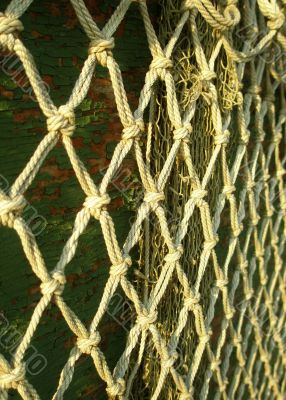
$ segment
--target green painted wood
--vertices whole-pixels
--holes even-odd
[[[41,75],[50,89],[51,97],[58,106],[67,101],[87,54],[88,40],[81,29],[68,0],[36,0],[21,19],[25,28],[21,36],[34,57]],[[25,209],[24,216],[29,225],[37,235],[37,240],[50,271],[55,266],[65,243],[71,233],[74,219],[84,200],[84,194],[77,181],[61,142],[51,152],[26,195],[30,205]],[[6,190],[19,174],[46,133],[45,120],[37,103],[33,100],[32,92],[20,64],[15,57],[8,59],[6,54],[1,54],[0,63],[0,186]],[[0,326],[0,352],[10,359],[14,348],[25,332],[35,307],[40,298],[39,281],[34,275],[25,257],[19,240],[14,231],[0,226],[0,308],[2,315]],[[96,182],[100,181],[120,137],[121,125],[117,114],[111,86],[105,69],[97,67],[89,94],[77,111],[77,128],[73,139],[78,153]],[[81,238],[76,255],[67,268],[67,284],[63,297],[80,318],[88,325],[98,306],[107,277],[109,264],[103,238],[98,222],[92,221]],[[26,357],[29,381],[34,384],[42,399],[50,399],[56,388],[60,372],[66,361],[75,339],[56,306],[52,303],[45,312]],[[130,8],[116,35],[115,56],[121,68],[132,107],[136,107],[138,96],[150,58],[142,21],[135,4]],[[136,171],[131,155],[125,163],[121,174],[109,188],[113,200],[110,209],[122,244],[125,239],[133,212],[133,199],[136,186]],[[69,399],[104,399],[104,385],[98,378],[90,358],[82,356],[78,363],[73,381],[65,396]],[[99,326],[102,339],[101,346],[112,368],[124,347],[126,332],[116,320],[107,315]],[[98,23],[102,26],[119,2],[112,0],[89,1],[85,2]],[[5,10],[8,0],[1,0],[0,11]],[[19,395],[11,393],[11,398],[16,399]],[[118,307],[115,301],[110,307]]]

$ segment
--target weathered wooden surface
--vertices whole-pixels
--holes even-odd
[[[36,1],[21,19],[25,28],[22,39],[35,58],[39,71],[50,89],[51,97],[58,106],[67,101],[87,54],[88,40],[81,29],[68,0],[52,1]],[[84,194],[77,181],[61,142],[51,152],[26,195],[30,205],[25,210],[25,217],[33,231],[37,234],[38,243],[50,270],[55,266],[65,242],[71,233],[74,219],[84,200]],[[16,57],[9,59],[2,54],[0,60],[0,160],[1,188],[7,188],[13,182],[25,165],[46,133],[45,120],[38,105],[32,98],[32,92]],[[40,298],[39,281],[34,275],[24,255],[19,239],[14,231],[0,227],[0,309],[3,313],[0,329],[0,351],[9,359],[17,342],[24,334],[33,311]],[[96,182],[100,181],[121,133],[121,125],[117,114],[111,85],[105,68],[97,67],[88,97],[77,110],[77,127],[74,137],[74,143],[79,154]],[[64,299],[87,325],[96,311],[106,281],[109,263],[99,223],[92,221],[81,238],[76,255],[67,268],[67,285],[64,292]],[[30,373],[29,380],[35,385],[42,399],[50,399],[56,388],[60,372],[66,361],[75,339],[54,303],[47,309],[37,330],[27,357]],[[132,106],[136,106],[138,96],[150,57],[141,18],[135,3],[130,8],[116,35],[115,56],[121,67]],[[122,173],[109,188],[113,199],[111,208],[118,235],[123,242],[127,233],[133,205],[133,184],[136,180],[131,155],[124,165]],[[89,357],[82,356],[78,363],[73,381],[65,396],[69,399],[104,399],[104,385],[100,382]],[[125,330],[108,314],[100,326],[102,338],[101,348],[106,353],[111,367],[116,362],[125,343]],[[119,2],[112,0],[89,1],[85,3],[101,27]],[[1,0],[0,11],[5,10],[8,0]],[[15,392],[10,398],[18,398]]]

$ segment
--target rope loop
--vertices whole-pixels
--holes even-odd
[[[71,108],[66,105],[61,105],[54,113],[54,114],[47,119],[47,128],[49,132],[59,132],[63,135],[66,136],[71,137],[75,129],[75,116],[74,112]]]
[[[224,10],[222,14],[215,8],[211,1],[207,0],[185,0],[183,3],[182,10],[184,11],[188,10],[197,9],[207,22],[215,29],[222,31],[232,28],[239,23],[240,19],[240,13],[238,9],[235,4],[229,4]]]
[[[229,27],[233,27],[239,23],[241,17],[239,9],[234,5],[236,4],[229,4],[225,9],[223,14],[227,21],[229,21],[228,24]]]
[[[95,55],[97,59],[97,60],[101,66],[106,67],[107,65],[107,58],[110,54],[111,56],[111,51],[114,47],[114,39],[112,38],[106,39],[108,38],[98,38],[91,41],[89,47],[89,52],[88,50],[89,55]]]
[[[273,7],[273,11],[270,16],[270,13],[269,16],[269,20],[267,21],[267,25],[270,30],[274,30],[276,31],[280,29],[283,25],[285,21],[285,17],[283,13],[279,8],[277,4],[277,2],[275,2],[275,6]]]

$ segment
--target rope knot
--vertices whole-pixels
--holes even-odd
[[[89,209],[91,213],[96,219],[100,219],[100,217],[102,209],[106,209],[106,206],[110,203],[111,199],[107,193],[105,193],[101,195],[97,195],[87,196],[83,205],[85,208]]]
[[[256,227],[258,224],[260,220],[260,216],[256,215],[254,215],[254,217],[253,215],[249,221],[248,220],[248,225],[251,227]]]
[[[277,168],[276,175],[278,178],[284,176],[286,174],[286,170],[282,167],[278,169]]]
[[[158,312],[154,311],[149,312],[147,309],[143,309],[143,310],[139,315],[138,313],[137,322],[143,329],[148,329],[149,325],[150,325],[156,322],[157,318],[157,313]]]
[[[205,251],[209,251],[209,252],[213,250],[213,249],[216,245],[218,241],[218,237],[216,236],[214,236],[214,237],[206,241],[205,240],[204,249]]]
[[[178,358],[178,353],[174,350],[172,350],[168,355],[168,356],[163,358],[162,360],[162,364],[165,368],[170,369]]]
[[[235,334],[233,337],[233,342],[236,347],[240,345],[242,342],[242,336],[239,334]]]
[[[12,199],[8,196],[2,191],[0,189],[0,224],[7,227],[12,228],[13,228],[15,218],[19,217],[21,213],[25,207],[27,203],[23,195],[18,195],[13,198]]]
[[[99,332],[94,332],[90,334],[89,337],[81,337],[77,339],[77,346],[82,353],[87,354],[91,354],[92,350],[98,346],[101,340],[101,338]]]
[[[200,189],[196,189],[191,193],[190,197],[198,207],[202,207],[204,205],[205,201],[203,200],[205,196],[206,196],[208,192],[206,190]]]
[[[66,283],[66,279],[63,273],[58,271],[53,273],[51,279],[45,281],[40,285],[41,291],[43,295],[51,295],[56,294],[54,295],[59,295],[63,292],[65,283]]]
[[[101,66],[106,67],[107,65],[107,58],[111,53],[111,51],[114,47],[114,39],[112,38],[106,39],[108,38],[98,38],[96,39],[95,39],[90,42],[89,51],[88,50],[89,55],[95,55],[97,59]]]
[[[225,392],[227,388],[228,382],[229,381],[225,379],[221,385],[220,385],[218,389],[220,392],[221,393]]]
[[[212,80],[212,79],[216,78],[216,73],[213,71],[206,69],[202,71],[201,70],[200,77],[201,81],[207,82]]]
[[[253,382],[249,375],[247,375],[244,377],[244,381],[247,386],[249,386],[253,385]],[[266,362],[266,358],[263,358],[263,361]],[[262,355],[260,358],[261,362],[262,360]]]
[[[114,276],[115,277],[120,277],[125,275],[128,269],[132,264],[132,261],[130,257],[128,256],[127,256],[123,258],[120,263],[116,264],[113,264],[110,269],[110,275]]]
[[[253,180],[249,178],[246,183],[245,187],[247,192],[251,192],[253,188],[254,188],[256,184]]]
[[[200,294],[195,294],[197,295],[190,294],[190,295],[186,297],[184,303],[185,303],[185,307],[186,305],[190,311],[193,311],[199,303],[200,301]]]
[[[15,38],[14,34],[18,31],[22,31],[24,28],[22,22],[18,19],[12,16],[6,15],[4,13],[0,13],[0,43],[4,47],[8,49],[9,51],[13,51],[14,46],[15,42]]]
[[[16,213],[16,214],[22,211],[25,207],[27,203],[23,195],[18,195],[11,199],[11,198],[3,193],[0,193],[0,217],[10,213]]]
[[[233,228],[232,232],[232,236],[233,238],[237,238],[241,233],[243,230],[243,224],[241,224],[243,223],[239,224],[234,228]]]
[[[240,368],[244,368],[246,364],[246,361],[245,360],[240,358],[238,361],[238,364]],[[256,400],[256,397],[255,398]]]
[[[193,394],[189,392],[183,392],[185,393],[181,393],[179,397],[179,400],[193,400]]]
[[[279,144],[281,141],[283,137],[282,133],[276,129],[274,131],[274,136],[272,140],[273,143],[275,144]]]
[[[122,134],[122,139],[125,140],[132,140],[137,138],[144,129],[144,122],[139,120],[135,120],[131,125],[123,129]]]
[[[210,331],[204,333],[200,335],[199,334],[199,339],[200,343],[205,344],[207,344],[209,341],[212,334],[212,333],[211,329]]]
[[[245,292],[245,299],[246,301],[250,300],[253,296],[254,295],[254,291],[252,288],[250,289],[249,290]]]
[[[54,113],[54,114],[47,119],[47,127],[49,132],[61,132],[61,134],[71,137],[75,129],[75,115],[73,110],[67,106],[63,105],[58,108]]]
[[[157,56],[153,58],[153,59],[150,66],[150,70],[155,70],[160,78],[163,80],[164,80],[166,73],[166,71],[172,68],[173,67],[173,63],[172,62],[169,58],[162,56]]]
[[[230,132],[227,130],[224,131],[224,132],[217,134],[214,137],[214,144],[217,145],[225,145],[227,144],[229,140]]]
[[[264,183],[267,183],[268,181],[268,179],[269,181],[271,177],[269,173],[265,172],[264,174],[263,172],[262,179]]]
[[[234,185],[227,185],[225,186],[224,186],[223,190],[223,194],[228,197],[233,193],[234,193],[236,189]]]
[[[254,85],[251,85],[248,89],[246,93],[251,95],[256,96],[260,94],[261,92],[261,87],[257,85],[253,84]]]
[[[221,363],[221,360],[218,359],[214,357],[211,362],[210,365],[210,369],[213,371],[217,370]]]
[[[21,31],[25,28],[24,27],[21,21],[15,17],[11,16],[8,15],[8,16],[3,13],[0,13],[0,35],[4,34],[6,35],[14,33],[16,31]]]
[[[225,313],[225,318],[228,320],[232,319],[235,313],[235,309],[233,307],[229,307],[228,311]]]
[[[250,131],[248,129],[244,129],[243,127],[241,134],[241,135],[239,139],[239,144],[246,145],[248,144],[250,136]]]
[[[245,260],[241,261],[239,265],[240,265],[241,270],[246,270],[249,264],[247,260],[243,259]]]
[[[164,258],[165,262],[170,263],[175,263],[179,261],[183,253],[183,247],[184,246],[180,245],[173,251],[168,253]]]
[[[268,103],[270,103],[270,104],[275,102],[275,97],[272,93],[268,93],[264,96],[263,100]]]
[[[174,130],[174,140],[181,140],[187,143],[189,142],[189,136],[192,131],[192,127],[191,124],[186,124],[179,128]]]
[[[109,396],[113,398],[117,396],[122,396],[124,395],[126,386],[125,383],[124,379],[120,378],[118,380],[110,385],[107,386],[106,390]]]
[[[156,204],[157,203],[160,201],[165,199],[165,196],[163,192],[156,192],[148,191],[145,193],[144,200],[145,202],[150,203]]]
[[[15,383],[17,386],[19,383],[25,379],[25,365],[23,364],[18,365],[13,369],[9,367],[7,362],[3,363],[1,361],[0,374],[0,388],[6,390],[4,389],[14,388]]]
[[[228,280],[226,279],[219,279],[215,281],[215,286],[220,289],[222,289],[228,285]]]

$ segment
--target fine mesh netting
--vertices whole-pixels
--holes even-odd
[[[266,299],[262,294],[261,276],[268,276],[271,263],[276,263],[272,237],[277,215],[280,211],[277,171],[282,166],[285,153],[282,146],[276,156],[280,157],[279,168],[271,158],[275,155],[269,149],[270,142],[276,143],[276,139],[268,133],[268,139],[264,138],[269,122],[269,96],[274,102],[273,77],[279,80],[276,84],[282,92],[276,105],[279,111],[278,116],[271,115],[273,129],[281,116],[284,101],[282,88],[284,63],[282,50],[278,51],[277,43],[272,43],[267,50],[258,56],[259,60],[247,62],[244,71],[239,73],[236,63],[242,62],[241,53],[235,60],[222,48],[214,61],[215,84],[221,115],[227,122],[230,135],[225,150],[225,158],[215,164],[207,186],[207,196],[210,214],[215,222],[219,240],[215,247],[215,258],[210,257],[206,263],[203,278],[199,277],[206,235],[199,210],[194,210],[183,243],[182,265],[189,283],[194,287],[201,278],[199,295],[206,319],[206,328],[211,332],[206,352],[201,355],[198,347],[200,340],[200,327],[196,326],[196,317],[189,316],[179,338],[177,328],[178,310],[182,309],[185,301],[183,285],[178,275],[170,278],[162,303],[158,306],[160,333],[171,344],[173,340],[177,341],[175,368],[182,376],[188,377],[193,398],[235,398],[273,396],[268,387],[260,357],[255,354],[259,348],[256,343],[264,340],[270,352],[269,365],[281,369],[277,349],[284,353],[284,343],[283,322],[278,320],[284,315],[278,278],[274,278],[271,295],[265,292]],[[202,181],[215,149],[215,125],[213,119],[211,96],[206,81],[200,78],[201,60],[196,51],[196,42],[200,45],[206,61],[211,58],[218,41],[213,29],[199,14],[182,34],[173,53],[176,92],[181,111],[185,111],[195,102],[196,109],[192,122],[192,133],[189,141],[191,157],[195,172],[195,177]],[[157,177],[172,146],[172,124],[168,116],[165,90],[161,87],[157,95],[151,138],[152,144],[147,151],[153,173]],[[174,235],[194,188],[183,157],[179,155],[170,176],[169,184],[165,190],[167,215],[170,223],[170,230]],[[150,293],[161,273],[156,267],[162,262],[162,254],[167,254],[168,250],[157,224],[152,220],[147,224],[142,242],[144,271],[147,281],[137,283],[144,293]],[[242,18],[232,35],[233,42],[240,50],[247,38],[249,47],[256,46],[261,32],[267,33],[264,21],[254,26],[250,14],[257,15],[255,5],[242,2],[241,6]],[[246,128],[255,141],[266,145],[253,146],[249,143],[241,163],[237,165],[238,170],[234,187],[228,189],[236,193],[237,221],[232,219],[233,214],[234,198],[222,206],[217,205],[223,194],[227,195],[225,174],[226,162],[233,168],[241,142],[241,135]],[[145,355],[142,361],[142,371],[136,383],[145,389],[146,398],[151,398],[161,374],[160,360],[152,354],[156,350],[151,343],[152,351]],[[177,12],[180,7],[180,1],[162,1],[163,10],[160,37],[163,42],[170,38],[180,17]],[[173,381],[166,380],[161,391],[162,398],[179,398]],[[265,254],[270,265],[266,271],[255,272],[258,254],[268,242],[262,262],[265,266]],[[243,99],[250,96],[243,130],[239,118]],[[257,108],[262,88],[265,92],[264,114],[261,118],[261,108]],[[248,376],[250,363],[256,381],[250,382]],[[276,228],[276,240],[281,240],[282,226]],[[260,66],[263,70],[258,83],[256,73]],[[199,353],[199,364],[189,362]],[[246,274],[247,262],[251,262],[252,269]],[[256,241],[257,236],[264,237],[263,244]],[[251,195],[248,179],[255,190]],[[191,39],[194,28],[197,41]],[[264,226],[271,219],[272,228]],[[275,71],[274,62],[279,71],[280,79]],[[279,260],[283,259],[282,245]],[[229,288],[229,296],[225,291],[225,286]],[[269,300],[273,308],[266,307]],[[142,398],[141,392],[134,398]],[[256,112],[251,118],[250,110]],[[257,126],[259,118],[262,125]],[[263,75],[267,81],[263,84]],[[278,332],[276,339],[272,336]]]
[[[30,383],[25,370],[25,354],[47,307],[54,302],[76,339],[63,367],[53,399],[62,399],[70,385],[81,354],[89,355],[100,378],[105,383],[107,398],[162,399],[284,399],[286,390],[285,323],[286,292],[285,253],[286,224],[285,173],[285,62],[286,40],[284,34],[285,2],[276,0],[219,1],[214,4],[208,0],[160,0],[159,5],[160,17],[154,29],[145,0],[122,0],[101,31],[82,0],[70,0],[90,43],[87,58],[66,104],[56,108],[44,84],[32,56],[21,40],[19,32],[24,28],[19,19],[33,0],[13,0],[0,17],[0,44],[3,50],[16,54],[21,61],[40,107],[47,120],[47,133],[8,192],[0,191],[0,224],[16,231],[31,267],[40,282],[42,298],[35,306],[26,332],[11,358],[0,357],[0,399],[7,399],[12,388],[24,399],[40,399],[36,388]],[[75,218],[72,232],[54,269],[48,270],[35,236],[20,214],[27,203],[24,196],[49,153],[61,141],[86,198]],[[75,110],[86,97],[97,62],[108,70],[118,113],[122,126],[122,137],[98,186],[76,152],[73,141],[76,131]],[[100,302],[88,327],[84,324],[65,300],[65,288],[68,265],[76,255],[78,244],[92,217],[99,221],[110,263],[109,273]],[[135,4],[144,24],[146,38],[152,58],[135,111],[130,108],[121,72],[112,52],[115,45],[113,37],[131,4]],[[127,156],[132,156],[142,187],[134,219],[126,239],[119,238],[109,211],[109,185]],[[124,350],[112,371],[102,345],[99,324],[108,311],[109,304],[119,288],[130,307],[131,319]]]

